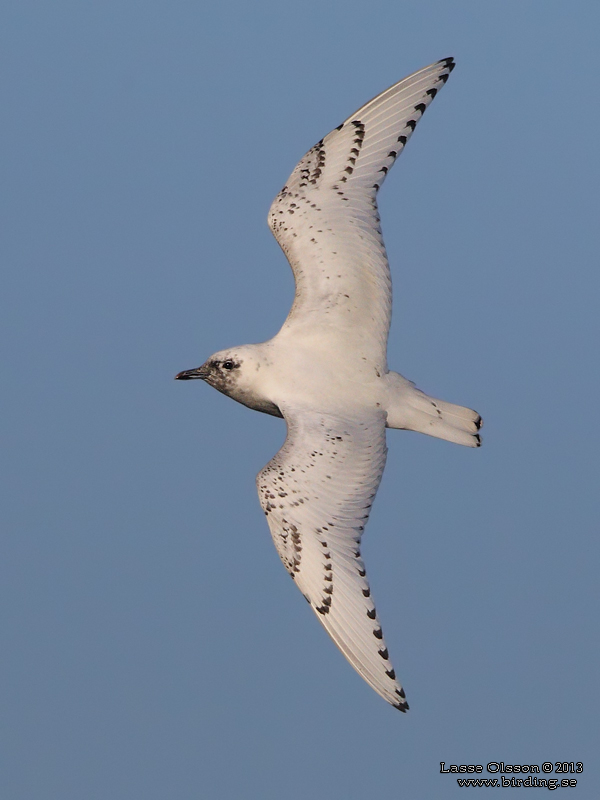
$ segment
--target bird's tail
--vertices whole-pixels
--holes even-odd
[[[389,393],[387,427],[416,431],[459,444],[471,447],[478,447],[482,444],[479,430],[482,425],[481,416],[475,411],[465,407],[449,403],[429,396],[415,387],[414,384],[397,373],[391,372],[387,375],[390,389]]]

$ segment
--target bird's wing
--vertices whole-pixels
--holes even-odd
[[[386,460],[385,415],[381,412],[365,412],[364,416],[338,416],[295,408],[281,408],[288,427],[287,439],[280,451],[257,476],[258,493],[278,552],[286,568],[335,643],[353,667],[383,698],[402,711],[408,708],[401,685],[396,679],[370,591],[360,550],[361,535],[380,481]]]
[[[293,335],[325,328],[329,336],[354,337],[363,354],[385,370],[385,353],[391,314],[391,281],[376,202],[377,192],[427,107],[444,84],[455,64],[449,58],[432,64],[397,83],[370,101],[313,147],[300,161],[270,208],[269,225],[292,266],[296,284],[295,300],[281,333],[293,328]]]

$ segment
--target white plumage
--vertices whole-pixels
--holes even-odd
[[[424,112],[455,66],[452,59],[444,59],[409,76],[370,101],[304,155],[270,208],[269,223],[294,272],[296,291],[293,306],[280,332],[268,342],[234,348],[214,354],[199,368],[179,373],[178,379],[202,378],[223,393],[256,410],[286,418],[288,433],[282,449],[257,476],[259,496],[278,552],[284,565],[338,647],[357,671],[383,698],[404,712],[409,708],[391,663],[360,555],[360,539],[386,463],[386,427],[415,430],[471,447],[479,446],[481,418],[472,410],[429,397],[396,372],[388,371],[386,353],[391,313],[391,280],[377,212],[376,193]]]

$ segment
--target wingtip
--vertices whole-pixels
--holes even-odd
[[[437,63],[444,64],[447,69],[451,72],[455,67],[456,63],[453,57],[449,57],[442,59]]]
[[[394,707],[404,713],[409,710],[409,706],[405,699],[406,696],[403,688],[399,688],[401,689],[396,689],[396,694],[403,699],[397,703],[393,703]]]

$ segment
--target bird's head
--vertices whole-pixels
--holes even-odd
[[[175,380],[184,380],[201,379],[219,391],[248,406],[262,410],[267,410],[263,406],[266,400],[264,388],[269,360],[264,355],[262,345],[246,345],[216,352],[198,368],[182,371],[175,376]],[[273,410],[266,413],[275,413]]]

